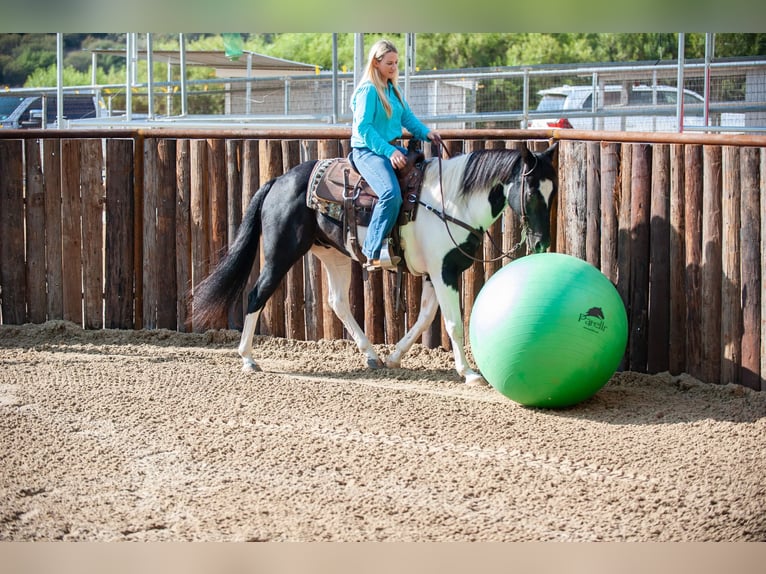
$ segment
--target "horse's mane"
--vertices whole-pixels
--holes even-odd
[[[462,180],[463,194],[469,194],[478,190],[484,190],[500,182],[506,184],[510,181],[522,155],[517,150],[505,149],[490,149],[488,150],[478,150],[468,154]]]

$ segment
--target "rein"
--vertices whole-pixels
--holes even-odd
[[[509,258],[525,243],[529,226],[524,203],[524,198],[526,187],[526,177],[533,172],[537,164],[537,157],[535,156],[535,165],[528,171],[522,171],[522,177],[520,197],[520,214],[522,225],[520,241],[505,252],[495,244],[488,230],[486,232],[489,242],[496,251],[501,251],[500,255],[489,259],[480,258],[466,252],[456,241],[449,228],[448,222],[452,222],[466,229],[481,242],[483,236],[481,232],[467,224],[421,201],[418,202],[429,211],[433,213],[443,221],[448,234],[454,245],[462,255],[476,262],[487,263]],[[438,157],[439,165],[439,184],[441,196],[442,207],[445,203],[442,176],[442,157],[440,152]],[[443,142],[439,140],[439,147],[445,151],[450,158],[451,156]]]

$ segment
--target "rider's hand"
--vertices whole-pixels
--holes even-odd
[[[407,161],[405,155],[397,148],[390,158],[390,162],[395,169],[401,168],[405,166]]]
[[[443,145],[443,141],[439,133],[435,131],[430,131],[427,135],[428,139],[434,143],[438,144]]]

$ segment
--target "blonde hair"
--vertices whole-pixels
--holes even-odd
[[[375,87],[384,108],[388,117],[391,117],[392,111],[391,105],[386,95],[387,81],[384,80],[374,65],[375,61],[380,62],[386,54],[393,52],[398,55],[398,51],[394,44],[386,39],[380,39],[370,49],[366,66],[362,81],[367,80],[371,81]],[[403,103],[402,99],[398,86],[398,69],[392,83],[392,87],[397,98]]]

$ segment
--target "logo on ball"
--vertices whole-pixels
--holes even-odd
[[[596,332],[604,332],[607,328],[604,314],[601,307],[592,307],[584,313],[580,313],[578,320],[578,322],[583,322],[585,329]]]

